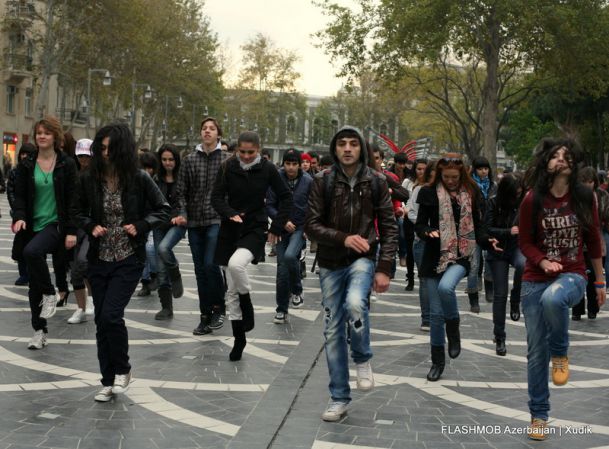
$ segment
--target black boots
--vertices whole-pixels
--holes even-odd
[[[200,324],[193,330],[193,334],[196,335],[205,335],[213,332],[212,331],[212,330],[209,326],[211,319],[211,315],[202,314],[200,320]]]
[[[165,320],[169,319],[173,317],[172,294],[172,290],[166,287],[162,287],[158,289],[158,293],[162,309],[155,316],[155,320]]]
[[[459,327],[460,319],[456,318],[457,319],[446,319],[446,332],[448,343],[448,351],[449,357],[454,359],[458,357],[461,351]]]
[[[469,300],[470,306],[470,311],[473,313],[480,313],[479,296],[478,292],[474,292],[476,293],[468,293]]]
[[[168,268],[168,273],[171,283],[172,294],[174,298],[178,298],[182,297],[184,292],[182,280],[180,271],[177,265],[172,268]]]
[[[246,345],[246,338],[244,324],[244,320],[232,320],[231,323],[233,332],[234,340],[234,344],[229,356],[229,361],[238,361],[241,359],[243,351]]]
[[[239,294],[239,301],[242,313],[243,325],[245,332],[248,332],[254,329],[254,311],[249,292],[245,294]]]
[[[496,347],[496,354],[500,356],[505,356],[507,352],[504,338],[497,338],[495,339]]]
[[[444,346],[435,346],[431,345],[431,351],[432,365],[428,374],[427,375],[427,379],[433,382],[438,381],[440,377],[444,370],[445,364],[445,355]]]

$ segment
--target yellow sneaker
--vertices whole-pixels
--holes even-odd
[[[568,382],[569,376],[568,356],[552,356],[551,360],[552,362],[552,381],[556,386],[560,386],[564,385]]]
[[[527,429],[528,437],[533,440],[540,441],[547,439],[547,421],[541,418],[532,418],[530,427]]]

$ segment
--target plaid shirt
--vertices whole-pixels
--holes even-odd
[[[219,145],[213,151],[208,154],[199,145],[196,150],[185,157],[180,167],[176,189],[179,214],[187,219],[187,227],[197,227],[220,223],[220,217],[211,205],[211,195],[216,177],[223,162],[230,157],[229,153],[221,150]]]

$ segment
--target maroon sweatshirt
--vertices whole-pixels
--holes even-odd
[[[600,232],[592,232],[586,233],[586,240],[575,213],[569,205],[570,197],[570,192],[560,198],[556,198],[549,193],[543,201],[543,209],[538,212],[537,223],[533,224],[533,191],[528,191],[521,205],[519,215],[519,224],[520,228],[519,239],[520,249],[526,258],[526,262],[523,277],[523,281],[544,282],[554,279],[561,273],[547,275],[538,264],[544,259],[562,264],[563,268],[562,273],[576,273],[586,277],[586,267],[583,252],[583,248],[585,243],[589,257],[593,259],[602,257],[601,240]],[[593,207],[593,230],[600,229],[597,207]],[[537,225],[537,237],[535,242],[531,230]]]

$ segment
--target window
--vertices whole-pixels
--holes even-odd
[[[9,86],[11,85],[7,86],[6,108],[6,112],[9,114],[14,114],[15,112],[15,102],[17,90],[18,89],[14,86]]]
[[[24,110],[25,116],[29,116],[28,117],[32,115],[32,103],[33,89],[31,88],[26,88],[25,93],[24,106]]]
[[[296,121],[294,117],[293,116],[289,116],[287,120],[287,124],[286,129],[287,127],[287,133],[289,133],[290,134],[295,132],[296,126]]]

